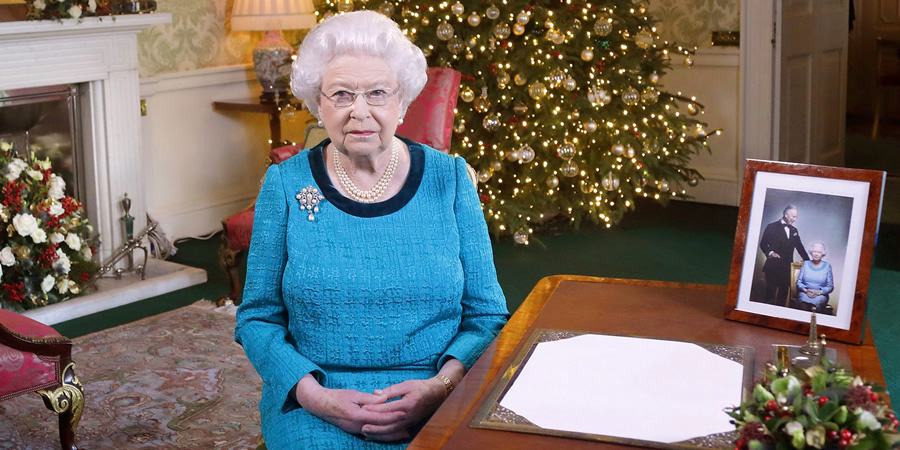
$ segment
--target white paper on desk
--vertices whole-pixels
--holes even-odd
[[[724,410],[725,406],[740,405],[742,388],[743,368],[741,364],[721,357],[695,344],[671,341],[588,334],[556,341],[539,343],[499,403],[542,428],[669,443],[735,430]]]

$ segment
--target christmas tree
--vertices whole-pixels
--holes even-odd
[[[480,196],[489,226],[494,234],[512,234],[517,243],[527,243],[535,227],[562,218],[577,226],[584,217],[608,227],[618,222],[640,196],[664,201],[685,194],[684,185],[696,185],[702,176],[688,165],[692,155],[707,147],[706,124],[692,117],[703,108],[693,99],[664,91],[661,77],[670,66],[670,54],[678,54],[689,67],[692,52],[660,40],[644,1],[606,0],[591,3],[538,0],[454,0],[441,2],[365,0],[327,0],[320,6],[319,17],[360,9],[373,9],[395,20],[414,43],[424,51],[430,66],[449,66],[463,73],[455,121],[452,152],[463,156],[477,171]]]

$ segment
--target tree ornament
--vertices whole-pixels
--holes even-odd
[[[588,88],[587,95],[588,100],[592,105],[600,107],[605,106],[609,102],[610,98],[609,94],[604,90],[595,86],[591,86],[593,87]]]
[[[499,40],[503,40],[509,37],[511,30],[510,26],[507,23],[503,22],[494,26],[493,31],[493,35]]]
[[[558,69],[554,69],[550,74],[548,78],[552,87],[557,87],[561,85],[565,79],[566,75],[562,70]]]
[[[464,89],[460,91],[460,97],[463,101],[468,103],[473,101],[475,97],[475,95],[471,88],[467,87],[464,88]]]
[[[486,116],[483,120],[483,126],[486,130],[491,131],[495,130],[500,127],[501,124],[500,119],[498,114],[494,113],[495,114],[490,114]]]
[[[525,26],[521,24],[517,23],[513,25],[512,30],[513,34],[519,36],[525,33]]]
[[[560,172],[563,176],[571,178],[578,174],[578,168],[577,164],[573,161],[569,160],[560,168]]]
[[[574,119],[578,119],[580,116],[580,112],[577,110],[573,110],[571,113],[572,118]]]
[[[573,91],[577,86],[576,80],[575,79],[571,77],[566,77],[563,82],[563,86],[566,90],[571,91]]]
[[[648,76],[649,81],[654,84],[657,84],[659,80],[659,76],[655,71]]]
[[[621,143],[617,143],[613,145],[612,149],[612,153],[616,156],[622,156],[625,152],[625,146]]]
[[[705,129],[702,125],[697,125],[694,131],[695,136],[701,138],[706,137],[707,133]]]
[[[634,37],[634,41],[637,46],[645,50],[649,48],[653,45],[654,40],[654,36],[650,30],[644,28],[637,33]]]
[[[620,181],[618,177],[612,172],[607,172],[603,177],[601,181],[601,186],[607,191],[614,191],[618,189],[620,185]]]
[[[518,102],[514,105],[513,110],[517,115],[521,116],[527,113],[528,109],[527,105],[521,102]]]
[[[555,44],[561,44],[565,41],[565,37],[558,29],[553,28],[547,31],[546,38]]]
[[[686,56],[683,62],[684,66],[689,68],[693,66],[694,62],[691,56]]]
[[[527,25],[530,20],[530,16],[527,12],[524,11],[520,12],[516,15],[516,23],[523,25]]]
[[[481,22],[481,18],[478,14],[473,11],[469,16],[468,15],[467,21],[469,25],[474,27],[478,26]]]
[[[640,2],[638,5],[637,10],[639,14],[645,14],[647,10],[647,7],[645,3],[644,2]]]
[[[521,162],[525,163],[529,163],[533,160],[535,156],[535,152],[532,147],[528,144],[524,144],[518,151]]]
[[[474,102],[474,109],[481,113],[485,113],[489,111],[491,103],[487,95],[487,88],[486,86],[482,88],[481,94]]]
[[[337,5],[337,10],[340,12],[349,12],[354,10],[354,7],[353,0],[338,0]]]
[[[479,183],[485,183],[491,178],[492,174],[493,173],[489,170],[482,170],[484,171],[479,171],[477,174],[477,178]]]
[[[496,20],[500,15],[500,10],[493,4],[491,4],[487,9],[485,14],[488,19],[492,20]]]
[[[382,14],[388,17],[390,17],[394,14],[395,10],[395,7],[393,3],[388,2],[384,2],[378,7],[378,11]]]
[[[510,161],[517,162],[521,162],[520,159],[520,155],[518,151],[516,150],[512,150],[514,151],[510,151],[507,155],[507,159]]]
[[[692,175],[688,180],[688,182],[689,186],[694,187],[696,187],[699,183],[699,179],[696,175]]]
[[[584,61],[590,61],[593,59],[594,55],[593,51],[591,49],[587,48],[588,49],[584,49],[581,53],[581,59]]]
[[[631,106],[636,105],[640,100],[640,94],[637,90],[632,87],[627,87],[623,92],[621,96],[622,99],[625,104]]]
[[[628,158],[634,158],[636,152],[634,148],[631,144],[628,144],[625,149],[625,156]]]
[[[550,29],[554,28],[555,25],[554,25],[553,21],[549,18],[545,20],[544,25],[545,28]]]
[[[430,19],[427,17],[423,17],[421,20],[421,25],[425,27],[429,26],[430,24]]]
[[[575,156],[576,150],[573,144],[565,142],[557,148],[557,156],[565,160],[571,160]]]
[[[696,116],[700,111],[700,109],[697,104],[693,102],[689,102],[687,106],[688,112],[691,116]]]
[[[664,50],[662,55],[661,57],[661,61],[665,62],[669,62],[671,60],[671,56],[669,55],[668,51]]]
[[[580,183],[580,189],[583,193],[588,194],[594,192],[595,188],[594,184],[589,180],[582,180]]]
[[[641,100],[646,104],[653,104],[657,102],[659,95],[657,90],[651,86],[647,86],[644,90],[641,95]]]
[[[447,45],[448,49],[452,54],[457,55],[466,50],[466,46],[462,39],[458,37],[454,37],[449,40]]]
[[[506,85],[508,85],[510,81],[510,75],[505,71],[500,71],[497,75],[497,80],[498,86],[502,89],[506,87]]]
[[[453,131],[460,134],[466,131],[465,125],[465,121],[461,119],[456,123],[454,125]]]
[[[613,27],[613,20],[611,16],[606,13],[602,13],[599,17],[597,21],[594,25],[594,32],[598,35],[602,37],[609,35],[612,31]]]
[[[515,76],[514,80],[515,84],[521,86],[527,83],[527,77],[520,73]]]
[[[444,22],[437,26],[436,32],[437,38],[443,41],[447,41],[454,36],[455,32],[452,26],[448,22]]]
[[[661,180],[659,184],[659,190],[664,193],[669,191],[670,187],[668,181],[664,180]]]
[[[559,181],[558,177],[554,176],[551,176],[547,178],[545,182],[548,187],[552,189],[557,187],[559,185]]]
[[[514,234],[513,238],[514,238],[515,243],[522,245],[529,245],[529,237],[527,231],[523,229],[518,229]]]
[[[474,59],[474,54],[470,52],[467,52],[465,56],[466,60],[470,61]]]
[[[583,124],[585,130],[591,133],[595,132],[598,128],[598,124],[594,121],[593,120],[589,120]]]
[[[458,0],[456,3],[451,6],[451,12],[456,15],[459,16],[463,14],[465,10],[465,7]]]
[[[494,171],[500,171],[502,167],[501,161],[495,160],[491,162],[491,169]]]
[[[543,83],[539,82],[534,82],[528,86],[528,91],[530,96],[535,100],[539,100],[544,97],[547,93],[547,87]]]
[[[478,44],[477,40],[475,36],[470,36],[466,41],[466,46],[470,48],[475,48]]]

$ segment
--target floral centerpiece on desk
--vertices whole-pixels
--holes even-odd
[[[885,402],[884,389],[874,383],[866,383],[849,371],[834,366],[830,361],[823,359],[822,365],[802,370],[789,371],[786,376],[780,376],[771,367],[767,371],[766,380],[758,382],[754,387],[751,400],[740,406],[725,409],[739,430],[739,436],[735,450],[788,449],[887,449],[900,447],[900,436],[897,432],[898,420]]]
[[[68,18],[77,19],[83,17],[109,15],[111,14],[109,0],[27,0],[27,19],[31,20],[52,19],[60,20]]]
[[[51,304],[82,293],[97,271],[97,265],[93,260],[92,246],[96,244],[92,228],[88,223],[81,204],[73,198],[65,195],[65,181],[52,172],[49,160],[37,160],[33,154],[26,160],[21,159],[15,152],[12,144],[0,141],[0,181],[3,187],[0,196],[0,307],[7,310],[20,311]]]

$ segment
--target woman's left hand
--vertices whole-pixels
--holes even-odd
[[[409,428],[413,425],[423,421],[433,413],[447,397],[446,389],[443,383],[435,378],[421,380],[408,380],[381,390],[375,390],[374,395],[380,395],[385,394],[387,399],[399,398],[398,400],[377,404],[364,405],[363,409],[375,412],[405,412],[405,417],[392,424],[384,425],[378,425],[368,424],[363,426],[361,432],[368,439],[382,441],[391,441],[409,437]]]

